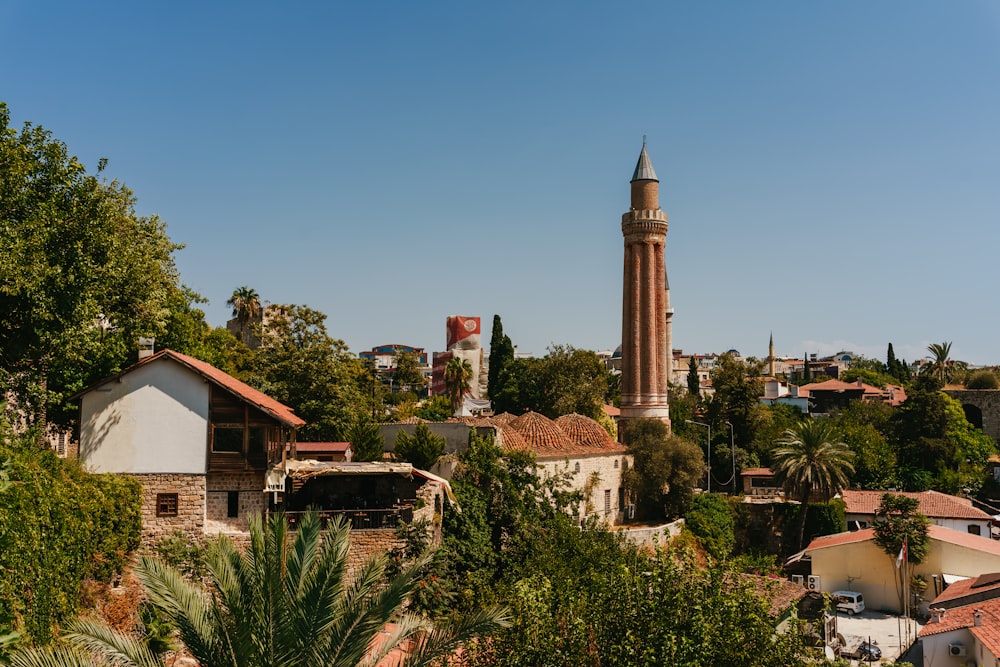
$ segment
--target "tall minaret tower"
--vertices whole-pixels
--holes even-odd
[[[669,307],[664,252],[668,223],[667,215],[659,208],[658,180],[647,152],[645,140],[631,181],[631,209],[622,216],[622,230],[624,241],[623,321],[622,330],[622,380],[621,421],[638,418],[656,418],[670,426],[668,396],[670,358],[672,351],[668,344],[672,311]]]
[[[768,365],[768,372],[770,377],[774,378],[776,376],[775,369],[776,371],[775,362],[776,360],[774,350],[773,331],[770,336],[769,344]]]

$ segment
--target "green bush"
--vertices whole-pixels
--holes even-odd
[[[981,389],[991,390],[1000,389],[1000,380],[998,380],[997,375],[991,371],[987,370],[980,370],[971,374],[966,384],[967,389]]]
[[[725,496],[719,494],[704,493],[694,496],[691,508],[685,516],[686,525],[700,541],[704,549],[716,559],[723,560],[729,556],[735,545],[734,518],[728,501]]]
[[[0,628],[17,626],[36,642],[45,643],[51,639],[53,627],[76,614],[83,580],[109,581],[123,566],[139,543],[141,527],[141,486],[135,479],[125,476],[88,474],[75,461],[59,459],[53,452],[39,450],[31,438],[14,439],[0,432],[0,460],[10,458],[9,485],[0,495]]]

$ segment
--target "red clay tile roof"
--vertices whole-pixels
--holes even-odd
[[[825,392],[831,392],[862,391],[863,398],[869,400],[880,400],[896,406],[907,400],[904,388],[900,386],[888,385],[884,389],[860,382],[849,383],[834,379],[826,381],[804,385],[798,388],[800,397],[807,396],[816,391]]]
[[[930,603],[930,607],[936,607],[946,602],[969,596],[996,590],[1000,587],[1000,574],[992,573],[957,581],[951,584]]]
[[[939,622],[930,621],[919,631],[918,637],[924,637],[967,628],[996,655],[1000,646],[1000,598],[981,601],[959,607],[947,609]],[[982,626],[974,627],[974,613],[977,609],[982,611]]]
[[[555,422],[538,413],[530,411],[512,421],[508,426],[523,437],[529,448],[540,460],[573,456],[587,456],[625,453],[626,448],[609,437],[598,446],[587,444],[578,444]],[[576,416],[591,421],[595,426],[603,431],[601,426],[587,417]]]
[[[297,428],[303,426],[306,422],[294,414],[292,409],[275,400],[206,362],[168,349],[164,349],[121,371],[118,375],[127,374],[140,367],[165,359],[169,359],[186,367],[222,388],[288,426]],[[97,384],[104,384],[106,380]]]
[[[570,439],[573,443],[579,446],[599,448],[620,448],[619,443],[595,420],[579,414],[575,413],[556,418],[555,423]]]
[[[620,408],[612,405],[604,404],[602,408],[605,414],[612,418],[620,416]]]
[[[897,495],[919,500],[919,511],[929,518],[945,518],[989,520],[991,515],[974,507],[971,500],[965,499],[934,491],[923,492],[888,492]],[[848,514],[858,514],[875,515],[881,504],[881,498],[887,492],[867,490],[845,490],[841,492]]]
[[[1000,556],[1000,543],[990,539],[960,531],[931,524],[928,528],[928,535],[930,539]],[[868,528],[852,532],[845,532],[832,535],[817,537],[806,547],[807,551],[866,541],[874,538],[874,529]]]
[[[504,451],[531,451],[530,445],[518,431],[508,425],[498,425],[498,430],[500,437],[501,446]]]
[[[495,422],[499,424],[508,424],[514,420],[516,416],[508,412],[505,412],[492,416],[490,419]]]

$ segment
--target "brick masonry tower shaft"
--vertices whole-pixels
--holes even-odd
[[[622,343],[622,396],[619,434],[623,433],[627,420],[639,418],[656,418],[670,426],[668,395],[670,372],[669,326],[671,314],[666,283],[665,248],[668,220],[659,205],[658,182],[644,143],[631,183],[631,209],[622,216],[622,229],[624,244]]]

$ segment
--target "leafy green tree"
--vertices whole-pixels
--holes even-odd
[[[329,336],[325,324],[326,315],[306,306],[290,305],[276,307],[266,330],[262,332],[261,345],[251,356],[244,379],[251,385],[294,409],[297,415],[308,422],[299,432],[304,440],[342,440],[347,428],[366,412],[366,398],[371,390],[371,378],[361,361],[350,353],[345,343]]]
[[[409,390],[419,394],[423,390],[425,382],[422,371],[420,370],[419,361],[416,354],[408,351],[398,351],[394,358],[395,365],[394,378],[397,384],[401,389],[409,387]]]
[[[578,413],[599,420],[610,386],[610,373],[597,355],[591,351],[577,349],[567,345],[552,345],[543,359],[517,359],[507,365],[501,374],[501,389],[493,397],[494,411],[520,414],[529,410],[554,418],[567,414]]]
[[[841,439],[855,454],[854,464],[855,470],[852,480],[853,485],[865,489],[882,489],[899,486],[896,449],[889,440],[893,408],[882,402],[853,401],[845,408],[829,418],[834,429],[841,434]]]
[[[707,552],[718,560],[725,560],[735,547],[734,518],[727,499],[724,495],[712,493],[703,493],[695,496],[690,509],[685,516],[686,525],[699,540]]]
[[[687,379],[687,385],[688,393],[697,398],[700,397],[700,381],[698,373],[698,363],[695,355],[690,355]]]
[[[504,334],[500,315],[494,315],[490,349],[488,376],[488,393],[492,397],[501,390],[501,378],[503,371],[515,358],[515,352],[513,344],[510,338]]]
[[[450,399],[442,395],[435,395],[427,398],[419,405],[414,413],[416,417],[429,421],[438,422],[445,421],[451,416],[450,409]]]
[[[412,436],[402,429],[398,433],[395,441],[394,450],[395,455],[398,460],[410,462],[418,469],[429,470],[444,453],[446,441],[444,437],[436,436],[425,423],[418,423]]]
[[[245,667],[277,665],[326,667],[376,664],[397,647],[407,646],[405,665],[427,665],[449,655],[478,635],[493,632],[509,624],[507,611],[493,606],[436,625],[406,610],[408,601],[419,585],[421,560],[387,581],[385,575],[387,561],[384,556],[367,561],[353,577],[348,576],[350,526],[341,520],[324,533],[317,516],[309,512],[300,523],[293,540],[284,517],[276,514],[264,525],[259,518],[250,520],[250,543],[245,554],[224,536],[212,544],[207,555],[211,586],[206,590],[184,579],[180,573],[155,558],[142,557],[135,569],[151,603],[176,625],[181,642],[201,665]],[[77,622],[67,648],[60,652],[37,652],[16,657],[13,664],[20,666],[65,665],[92,665],[96,655],[106,664],[149,667],[158,663],[142,643],[132,641],[97,623]]]
[[[469,392],[474,371],[470,363],[466,360],[459,357],[453,357],[446,365],[444,371],[444,381],[453,416],[461,412],[464,395]]]
[[[922,563],[926,558],[930,548],[928,533],[929,520],[918,511],[919,503],[918,499],[887,493],[882,496],[873,527],[875,535],[873,540],[892,560],[898,560],[905,539],[906,545],[906,567],[899,567],[897,576],[901,607],[903,607],[903,583],[911,570],[909,566]]]
[[[165,330],[166,303],[179,288],[173,253],[180,247],[170,241],[159,218],[136,215],[134,194],[121,183],[99,178],[106,161],[100,160],[96,175],[90,175],[66,146],[41,127],[26,123],[19,131],[12,127],[8,107],[0,102],[0,318],[0,394],[14,397],[10,404],[31,424],[72,424],[78,409],[68,397],[100,378],[112,374],[135,359],[138,336],[158,336]]]
[[[713,433],[724,437],[728,432],[727,421],[733,425],[733,437],[736,447],[756,452],[768,448],[771,442],[759,443],[759,433],[767,419],[766,408],[760,404],[760,398],[763,394],[763,380],[761,374],[764,369],[764,362],[756,359],[741,360],[729,352],[719,356],[711,373],[714,394],[707,402],[706,419],[711,424]],[[722,450],[713,446],[713,452]]]
[[[802,422],[794,428],[787,430],[776,448],[771,451],[771,466],[777,482],[783,486],[790,497],[798,499],[801,504],[799,513],[798,544],[800,549],[803,541],[809,500],[816,495],[825,501],[847,485],[848,475],[854,471],[853,463],[854,453],[842,442],[827,420],[814,419]]]
[[[250,350],[244,342],[236,337],[225,327],[212,328],[205,319],[205,314],[198,306],[208,301],[187,287],[183,287],[172,295],[167,304],[168,312],[165,331],[155,340],[158,349],[169,349],[191,356],[209,363],[223,371],[234,375],[249,362]]]
[[[706,472],[706,468],[701,448],[685,439],[671,436],[668,427],[662,421],[654,419],[635,419],[625,422],[625,441],[628,447],[628,452],[633,458],[633,466],[623,473],[623,482],[630,495],[636,500],[637,516],[656,518],[682,515],[690,505],[696,485]]]
[[[382,459],[384,448],[384,440],[380,432],[378,424],[365,415],[356,418],[346,432],[347,439],[351,444],[354,461],[378,461]]]

